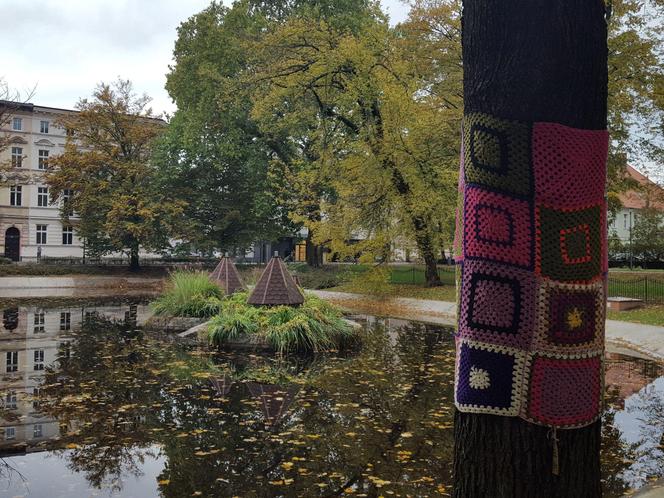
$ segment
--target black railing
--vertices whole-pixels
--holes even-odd
[[[624,297],[643,300],[645,303],[658,304],[664,304],[664,277],[654,276],[647,275],[647,276],[633,278],[609,277],[608,282],[608,297]]]
[[[624,297],[642,300],[646,303],[655,304],[664,304],[664,276],[648,275],[634,277],[628,276],[608,276],[608,297]],[[421,285],[425,283],[425,268],[417,266],[410,267],[395,267],[391,269],[391,283],[398,284]],[[455,268],[451,266],[438,267],[438,273],[443,284],[455,285]]]

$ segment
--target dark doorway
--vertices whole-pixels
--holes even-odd
[[[20,232],[16,227],[11,227],[7,229],[5,236],[5,256],[13,261],[19,261],[20,257]]]

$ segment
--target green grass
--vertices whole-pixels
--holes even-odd
[[[207,273],[178,271],[171,274],[169,284],[165,293],[150,305],[156,315],[161,315],[191,317],[207,317],[215,315],[219,310],[223,291],[215,284],[209,280]]]
[[[306,295],[304,304],[297,307],[284,306],[264,307],[256,307],[247,303],[248,293],[237,293],[222,300],[219,312],[211,321],[208,331],[208,338],[211,344],[220,346],[248,335],[256,335],[275,350],[283,353],[295,351],[316,352],[329,350],[338,348],[354,338],[353,330],[348,323],[344,321],[341,311],[336,307],[312,295]]]
[[[386,298],[394,298],[399,297],[454,302],[456,298],[454,286],[446,285],[435,287],[427,287],[414,285],[398,284],[385,284],[385,287],[379,292],[371,292],[371,289],[367,289],[360,286],[350,283],[325,290],[332,291],[354,293]]]
[[[651,305],[631,310],[618,312],[609,310],[606,315],[608,319],[660,326],[664,326],[664,305]]]

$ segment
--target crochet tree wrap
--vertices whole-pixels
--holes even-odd
[[[454,243],[457,266],[458,315],[455,405],[462,412],[517,416],[538,424],[560,428],[584,427],[599,418],[602,404],[604,333],[607,263],[606,230],[607,205],[605,192],[608,133],[604,130],[584,130],[553,123],[528,123],[505,120],[479,112],[464,116],[456,234]]]

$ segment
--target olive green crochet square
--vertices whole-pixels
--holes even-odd
[[[601,222],[601,210],[599,205],[585,209],[565,211],[538,207],[538,234],[540,238],[538,245],[539,266],[542,275],[557,281],[568,282],[585,282],[593,280],[601,274],[602,251]]]
[[[521,196],[530,197],[532,192],[532,178],[530,152],[531,127],[529,124],[495,118],[489,115],[480,113],[473,113],[465,116],[463,124],[464,156],[464,166],[466,182],[481,185],[490,189]]]

